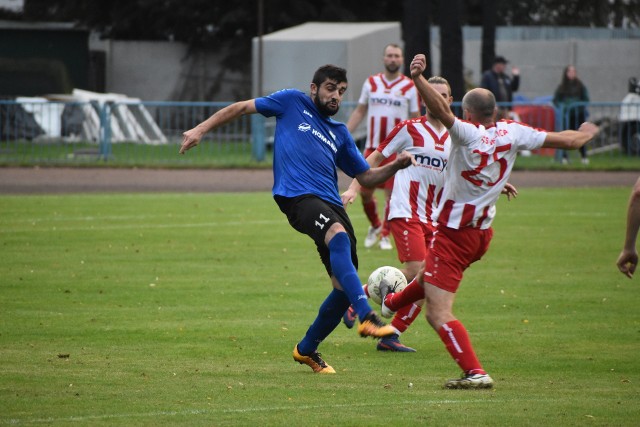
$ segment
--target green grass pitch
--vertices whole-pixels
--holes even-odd
[[[522,189],[516,201],[499,201],[493,244],[485,258],[468,269],[456,302],[456,315],[465,323],[481,360],[497,383],[493,391],[442,390],[443,381],[460,374],[438,338],[422,317],[403,335],[403,342],[419,351],[411,354],[377,353],[374,342],[341,325],[319,348],[326,360],[338,371],[336,376],[320,376],[292,360],[291,349],[307,330],[330,286],[311,240],[291,229],[269,194],[135,194],[0,196],[0,425],[99,425],[156,426],[294,425],[583,426],[628,426],[640,424],[640,277],[628,281],[614,266],[623,241],[626,209],[630,188]],[[398,265],[395,252],[359,249],[362,281],[379,265]],[[361,239],[367,226],[360,205],[348,209]]]

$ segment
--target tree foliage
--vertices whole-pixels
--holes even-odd
[[[258,0],[240,0],[232,2],[204,0],[94,0],[90,2],[83,0],[26,0],[23,19],[35,21],[71,21],[80,26],[97,31],[105,38],[120,40],[172,40],[184,42],[193,48],[221,47],[230,52],[225,65],[231,69],[242,69],[250,52],[252,38],[258,34]],[[305,0],[262,0],[264,7],[264,34],[309,21],[347,22],[400,21],[402,9],[395,2],[356,0],[347,2],[340,0],[327,0],[320,2]]]
[[[257,5],[259,0],[239,0],[231,2],[203,0],[64,0],[26,0],[22,19],[42,21],[72,21],[78,24],[101,32],[106,37],[125,40],[178,40],[194,45],[203,45],[227,39],[249,39],[257,34]],[[640,27],[640,0],[497,0],[493,2],[497,8],[497,25],[528,25],[614,27],[631,26]],[[321,2],[306,0],[262,0],[264,5],[264,29],[267,33],[309,21],[349,22],[386,21],[401,21],[403,17],[403,2],[395,0],[325,0]],[[481,0],[461,0],[462,6],[458,17],[462,25],[481,25],[485,2]],[[447,4],[433,0],[423,0],[432,4],[429,9],[434,13],[423,18],[436,26],[441,19],[446,19],[450,11]],[[16,14],[5,11],[5,15],[16,19]]]
[[[451,1],[423,0],[325,0],[321,2],[309,0],[239,0],[233,1],[201,0],[26,0],[23,14],[0,9],[0,19],[74,22],[79,26],[99,32],[105,38],[120,40],[173,40],[187,43],[192,49],[214,49],[219,52],[225,52],[224,67],[229,70],[250,73],[251,39],[257,35],[261,27],[265,34],[309,21],[332,22],[371,22],[402,21],[403,36],[409,58],[420,45],[429,45],[429,27],[436,24],[455,36],[460,25],[483,26],[483,44],[482,61],[483,67],[493,59],[495,26],[511,25],[617,27],[640,27],[640,0],[455,0],[454,12]],[[443,52],[442,62],[443,70],[457,67],[461,62],[462,51],[453,52],[450,45],[448,50]],[[264,16],[260,28],[258,20],[258,2],[263,4]],[[457,90],[458,77],[450,76]]]

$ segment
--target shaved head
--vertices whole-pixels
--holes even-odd
[[[482,122],[493,117],[493,116],[496,111],[496,101],[494,95],[489,90],[481,88],[471,89],[463,98],[462,103],[462,108],[472,114],[477,121]]]

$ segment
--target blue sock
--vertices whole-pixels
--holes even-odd
[[[356,270],[351,259],[351,243],[349,237],[346,232],[340,232],[333,237],[328,245],[330,253],[330,262],[333,274],[337,279],[352,305],[360,320],[361,320],[372,310],[368,302]]]
[[[334,288],[320,307],[318,315],[313,323],[309,328],[304,338],[298,345],[298,352],[303,355],[308,355],[317,349],[319,345],[340,323],[343,315],[350,304],[348,299],[344,292]]]

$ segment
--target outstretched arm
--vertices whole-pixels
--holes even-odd
[[[346,208],[348,204],[351,204],[356,200],[357,194],[360,190],[361,186],[357,179],[353,179],[349,187],[341,196],[342,202],[345,208]],[[365,159],[371,167],[374,168],[378,166],[386,157],[379,151],[375,150]]]
[[[183,133],[183,141],[178,154],[183,154],[188,150],[198,145],[201,139],[206,133],[243,115],[256,113],[255,99],[244,101],[240,101],[230,105],[218,111],[197,126]]]
[[[394,161],[383,166],[371,168],[355,177],[360,185],[367,187],[373,187],[387,180],[399,170],[416,164],[415,158],[409,153],[405,151],[397,155]]]
[[[595,137],[599,132],[599,127],[592,123],[584,122],[577,131],[573,130],[567,130],[560,132],[549,132],[546,137],[542,148],[548,148],[573,149],[578,149]]]
[[[422,74],[426,67],[426,58],[424,54],[419,54],[414,57],[411,63],[410,69],[412,78],[420,95],[426,104],[429,114],[441,122],[449,129],[453,125],[455,118],[446,99],[436,90],[429,84]]]
[[[632,190],[628,206],[627,215],[627,221],[625,238],[625,242],[622,251],[619,256],[617,261],[617,265],[620,271],[628,277],[632,278],[638,264],[638,253],[636,247],[636,241],[638,233],[640,229],[640,177],[635,184]]]

